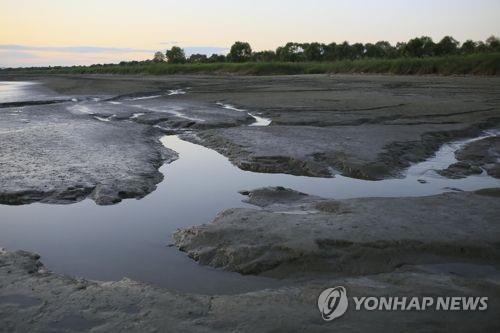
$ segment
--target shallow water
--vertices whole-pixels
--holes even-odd
[[[265,174],[243,171],[235,167],[223,156],[209,149],[181,140],[175,136],[166,136],[161,140],[165,145],[179,153],[181,158],[161,168],[165,178],[156,191],[141,200],[127,200],[115,206],[101,207],[88,200],[73,205],[56,205],[36,204],[21,206],[0,206],[0,244],[9,249],[24,249],[41,253],[45,265],[56,272],[102,280],[116,280],[125,277],[147,282],[177,290],[202,293],[229,293],[260,289],[280,283],[269,279],[242,276],[200,266],[173,247],[167,247],[171,235],[177,228],[210,222],[222,209],[234,207],[251,207],[241,202],[244,197],[238,194],[239,190],[256,188],[264,186],[285,186],[309,193],[337,199],[372,196],[412,196],[436,194],[446,191],[445,186],[469,190],[500,185],[500,181],[484,176],[469,177],[461,180],[450,180],[439,177],[425,170],[441,161],[429,161],[411,168],[406,178],[380,181],[365,181],[339,176],[329,179],[303,177],[281,174]],[[426,179],[426,184],[419,183],[418,179]]]
[[[22,101],[31,96],[29,86],[33,85],[33,82],[20,82],[0,81],[0,103],[15,102]]]
[[[218,102],[216,104],[226,109],[235,111],[240,112],[245,112],[256,120],[256,121],[248,126],[269,126],[271,123],[271,119],[267,118],[261,117],[255,113],[246,111],[246,110],[241,109],[229,104],[226,104]]]
[[[230,293],[261,289],[279,283],[269,279],[242,276],[200,266],[173,247],[168,247],[170,236],[177,228],[209,222],[221,209],[242,206],[240,195],[234,192],[228,197],[228,189],[219,187],[220,177],[211,165],[218,167],[217,161],[211,161],[211,151],[189,151],[190,145],[186,143],[188,150],[183,153],[183,158],[161,168],[166,177],[156,191],[141,200],[127,200],[115,206],[99,207],[89,200],[70,205],[59,205],[35,204],[20,206],[0,206],[0,245],[10,250],[21,249],[38,252],[49,269],[61,273],[101,280],[118,280],[125,277],[147,282],[177,290],[204,293]],[[204,170],[194,170],[193,161],[197,165],[203,160]],[[183,141],[178,140],[181,147]]]
[[[67,97],[59,95],[54,95],[54,93],[46,88],[42,85],[35,82],[25,81],[0,81],[0,103],[6,103],[26,101],[42,100],[46,100],[67,99]]]
[[[179,159],[160,168],[165,178],[155,191],[141,200],[126,200],[117,205],[101,207],[89,200],[70,205],[57,205],[35,204],[20,206],[0,206],[0,245],[10,250],[22,249],[40,253],[46,266],[55,272],[101,280],[118,280],[125,277],[147,282],[174,290],[202,293],[236,293],[276,286],[285,282],[270,279],[240,275],[200,266],[173,247],[168,247],[171,235],[176,229],[209,222],[222,210],[234,207],[253,207],[242,202],[243,197],[237,191],[267,186],[284,186],[308,193],[337,199],[373,196],[388,197],[432,195],[448,191],[452,188],[471,190],[489,187],[500,186],[500,181],[484,175],[458,180],[446,179],[437,175],[432,169],[442,169],[455,162],[454,151],[468,140],[446,144],[437,152],[435,157],[409,168],[404,178],[379,181],[368,181],[339,176],[327,179],[277,174],[265,174],[243,171],[232,165],[225,157],[210,149],[184,141],[175,136],[166,136],[161,139],[163,144],[179,153]],[[484,135],[497,135],[496,131]]]

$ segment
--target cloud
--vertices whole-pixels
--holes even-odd
[[[0,67],[21,67],[44,66],[60,66],[83,65],[88,65],[100,63],[117,63],[121,61],[140,60],[148,59],[152,57],[152,52],[138,53],[126,52],[122,53],[114,52],[99,52],[95,53],[85,52],[37,51],[11,50],[0,49]]]
[[[210,46],[187,46],[183,47],[182,42],[176,41],[168,41],[159,43],[160,45],[164,45],[169,47],[176,46],[183,48],[187,56],[189,56],[193,54],[205,54],[209,56],[213,54],[224,54],[228,52],[230,50],[226,47]]]
[[[36,56],[36,54],[32,52],[18,51],[9,51],[1,50],[0,48],[0,55],[2,56],[2,60],[6,57],[20,59],[31,59]]]
[[[175,45],[183,43],[179,41],[167,41],[165,42],[161,42],[158,44],[163,45]]]
[[[184,47],[184,48],[186,55],[196,54],[197,53],[209,55],[214,54],[224,54],[228,52],[228,48],[223,47],[205,46],[191,46],[189,47]]]
[[[0,67],[20,67],[43,66],[57,66],[88,65],[100,63],[117,63],[121,61],[142,60],[151,59],[156,50],[148,49],[128,48],[93,46],[36,46],[9,44],[0,44]],[[190,46],[188,47],[183,47],[187,56],[198,53],[209,55],[214,54],[223,54],[228,52],[228,48],[213,46]]]
[[[121,53],[154,52],[153,50],[142,49],[128,48],[109,47],[91,46],[31,46],[11,44],[0,44],[0,50],[11,50],[34,51],[46,51],[57,52],[80,53]]]

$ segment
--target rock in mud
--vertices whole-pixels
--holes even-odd
[[[218,215],[212,223],[180,230],[174,234],[175,244],[192,258],[200,263],[246,274],[261,274],[280,277],[330,272],[344,274],[369,274],[391,271],[404,264],[422,264],[451,262],[459,260],[497,263],[500,258],[500,225],[497,220],[500,215],[500,202],[498,197],[480,195],[468,192],[450,193],[427,197],[409,198],[367,198],[343,200],[327,200],[317,198],[308,202],[303,199],[297,200],[296,192],[288,191],[292,199],[286,204],[269,201],[269,191],[278,194],[284,190],[260,189],[250,194],[251,202],[266,203],[264,210],[242,208],[226,210]]]
[[[483,169],[489,175],[496,178],[500,178],[500,137],[496,136],[475,141],[468,144],[456,152],[455,156],[458,162],[453,164],[446,169],[438,172],[442,175],[451,178],[464,178],[470,175],[483,173]]]
[[[282,187],[267,187],[265,188],[258,189],[251,191],[240,191],[240,195],[241,194],[248,196],[248,199],[244,200],[246,202],[256,206],[264,207],[276,204],[305,203],[313,201],[316,197],[307,195],[307,194]]]

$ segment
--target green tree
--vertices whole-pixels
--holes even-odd
[[[254,52],[252,55],[252,61],[261,62],[268,62],[275,61],[277,60],[277,56],[275,52],[270,50],[268,50],[266,51]]]
[[[286,61],[287,55],[285,53],[285,47],[283,46],[279,46],[276,50],[275,52],[277,56],[277,58],[281,61]]]
[[[338,60],[351,59],[352,55],[352,52],[350,44],[346,41],[345,40],[342,44],[338,45],[336,49],[337,51]]]
[[[498,37],[494,36],[490,36],[490,37],[486,39],[486,44],[487,48],[491,51],[498,52],[500,51],[500,41]]]
[[[479,53],[484,53],[489,51],[489,49],[487,45],[482,41],[478,41],[476,45],[476,52]]]
[[[250,44],[246,42],[236,41],[231,47],[230,52],[228,56],[228,59],[233,62],[244,62],[250,59],[250,58],[252,54],[252,50]]]
[[[396,51],[396,56],[399,57],[403,57],[407,55],[407,43],[403,42],[397,42],[395,49]]]
[[[165,61],[165,55],[161,52],[159,51],[154,54],[153,62],[161,62]]]
[[[304,51],[304,54],[305,60],[310,61],[319,61],[323,60],[323,58],[325,51],[325,46],[326,45],[315,42],[313,43],[307,44],[303,44],[302,47]]]
[[[337,50],[337,44],[333,42],[329,44],[324,47],[324,59],[328,61],[334,61],[338,59]]]
[[[189,61],[191,63],[204,63],[208,61],[208,57],[204,54],[192,54],[189,58],[188,62]]]
[[[410,40],[409,40],[407,44],[405,46],[405,52],[408,56],[413,57],[422,57],[423,55],[423,44],[421,39],[419,38],[414,38]]]
[[[351,46],[351,59],[359,59],[363,57],[365,53],[365,48],[363,44],[361,43],[356,43]]]
[[[379,41],[374,45],[379,49],[380,49],[382,53],[382,57],[389,58],[394,58],[397,56],[397,52],[396,48],[391,45],[388,41]]]
[[[370,43],[366,43],[368,44],[365,44],[365,56],[369,58],[382,58],[384,55],[384,53],[382,49],[375,44]]]
[[[452,37],[450,36],[445,36],[440,42],[436,44],[435,49],[435,54],[439,56],[450,55],[455,54],[458,52],[458,48],[459,42]]]
[[[430,56],[434,55],[435,44],[431,38],[426,36],[421,36],[423,37],[416,38],[409,40],[405,47],[405,54],[411,57],[419,57]]]
[[[226,61],[226,57],[225,55],[217,54],[212,54],[207,60],[208,62],[213,63],[217,63],[224,62]]]
[[[171,49],[166,51],[166,57],[169,63],[174,63],[176,64],[181,63],[185,63],[186,61],[186,57],[183,49],[179,47],[175,46],[174,45]]]
[[[277,48],[276,53],[277,55],[281,61],[291,62],[295,62],[304,61],[305,59],[304,50],[302,46],[302,44],[292,42],[288,42],[285,46]]]
[[[467,40],[462,44],[461,49],[460,49],[463,54],[471,54],[476,52],[477,44],[477,43],[472,40]]]

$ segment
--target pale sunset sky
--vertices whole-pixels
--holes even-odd
[[[241,2],[234,0],[186,0],[180,1],[162,0],[0,0],[0,67],[85,64],[115,62],[122,60],[141,60],[152,58],[153,51],[166,49],[174,45],[182,46],[189,53],[225,53],[232,43],[237,40],[248,41],[255,50],[273,49],[290,41],[301,42],[373,42],[386,39],[391,42],[404,41],[416,36],[427,35],[437,40],[446,35],[451,35],[462,42],[467,39],[484,40],[491,35],[500,35],[500,0],[343,0],[290,0],[286,1],[268,0],[258,0]]]

